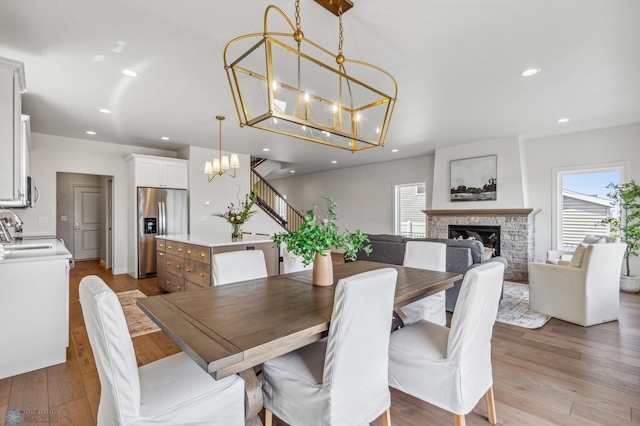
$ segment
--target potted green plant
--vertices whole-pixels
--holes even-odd
[[[314,262],[313,275],[313,284],[318,285],[333,285],[333,273],[330,248],[345,249],[344,256],[346,260],[356,260],[356,253],[361,249],[368,254],[372,251],[371,245],[366,243],[370,242],[368,236],[358,229],[352,233],[347,230],[340,232],[336,223],[338,203],[330,196],[325,196],[327,207],[325,218],[321,219],[316,216],[317,205],[314,204],[312,209],[306,211],[299,229],[295,231],[276,233],[273,238],[274,244],[280,247],[283,243],[287,245],[287,250],[297,256],[301,256],[304,266]]]
[[[240,201],[238,207],[232,203],[229,205],[225,213],[214,213],[213,215],[218,216],[223,218],[232,225],[232,240],[242,239],[242,233],[243,235],[242,226],[257,211],[251,209],[255,204],[257,200],[257,190],[253,189],[251,198],[249,198],[249,194],[245,194],[245,200],[241,202]]]
[[[627,183],[617,184],[611,183],[607,186],[611,191],[607,195],[611,200],[611,205],[620,207],[616,216],[604,218],[603,222],[610,225],[611,234],[619,236],[622,242],[627,245],[624,257],[624,275],[621,276],[620,287],[622,291],[631,292],[636,292],[640,291],[640,276],[632,276],[630,269],[630,257],[638,256],[640,248],[640,187],[633,180]]]

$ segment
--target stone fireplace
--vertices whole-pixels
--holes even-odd
[[[534,260],[535,254],[535,216],[540,210],[526,209],[480,209],[476,210],[425,210],[427,217],[427,238],[450,238],[450,225],[455,229],[467,229],[476,232],[475,228],[481,230],[485,227],[497,228],[499,232],[499,245],[496,251],[509,262],[503,278],[508,280],[519,281],[528,281],[528,263]]]

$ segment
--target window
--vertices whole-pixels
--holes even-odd
[[[420,183],[405,184],[395,185],[395,192],[396,207],[395,218],[395,233],[401,235],[412,237],[426,237],[426,216],[423,211],[426,207],[426,184],[422,182]]]
[[[567,170],[558,174],[559,200],[558,198],[557,220],[559,225],[557,235],[557,241],[558,247],[568,248],[577,246],[583,239],[586,234],[609,234],[608,226],[601,223],[602,219],[612,214],[612,209],[607,194],[610,190],[606,187],[610,182],[621,183],[622,168],[611,168],[596,170]]]

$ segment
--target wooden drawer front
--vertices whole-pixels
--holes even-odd
[[[184,256],[189,259],[200,262],[209,264],[211,256],[210,255],[210,251],[209,247],[200,246],[196,245],[186,244],[184,248]]]
[[[166,253],[165,258],[165,272],[168,274],[172,274],[176,275],[180,277],[184,277],[184,258],[174,255]]]
[[[185,244],[183,243],[172,241],[167,240],[166,243],[166,248],[165,250],[167,254],[172,254],[177,256],[184,257],[184,252]]]
[[[167,241],[163,239],[156,239],[156,246],[157,252],[165,252],[166,250]]]
[[[168,273],[167,272],[165,280],[162,286],[164,289],[170,292],[183,291],[185,288],[184,278]]]
[[[166,253],[162,252],[157,252],[157,276],[160,276],[165,273],[166,263]]]
[[[203,263],[188,259],[185,259],[184,277],[186,281],[189,281],[197,284],[203,287],[210,287],[210,264]]]
[[[186,281],[184,283],[184,288],[186,291],[195,290],[200,290],[209,287],[203,287],[198,284],[192,282]]]

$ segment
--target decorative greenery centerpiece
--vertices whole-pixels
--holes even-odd
[[[242,237],[242,226],[256,211],[251,209],[257,201],[257,191],[255,188],[252,192],[252,196],[250,199],[248,194],[245,194],[245,201],[240,202],[239,206],[235,206],[233,202],[227,207],[227,211],[224,213],[215,215],[223,218],[232,225],[232,239],[237,239]]]
[[[308,265],[319,260],[318,256],[323,257],[329,257],[329,251],[332,247],[345,249],[344,257],[348,260],[356,260],[356,253],[361,249],[368,254],[372,251],[371,244],[363,245],[370,241],[367,235],[362,233],[359,229],[352,233],[346,230],[340,234],[336,222],[338,205],[332,196],[326,196],[327,209],[324,219],[319,219],[316,215],[317,205],[313,204],[313,209],[307,210],[302,223],[297,231],[283,232],[275,234],[273,238],[275,245],[280,247],[282,243],[286,244],[287,250],[297,256],[301,257],[304,265]],[[329,266],[331,265],[329,258]]]
[[[611,183],[607,186],[611,191],[607,195],[612,201],[611,206],[619,206],[618,216],[605,218],[602,222],[609,224],[612,235],[616,235],[620,237],[622,242],[627,245],[624,257],[625,261],[625,277],[630,277],[636,281],[635,286],[637,288],[640,281],[640,277],[631,276],[629,259],[634,256],[638,256],[640,249],[640,187],[633,180],[627,183],[617,184]],[[621,289],[626,289],[621,284]],[[633,291],[637,292],[639,290],[635,289]]]

